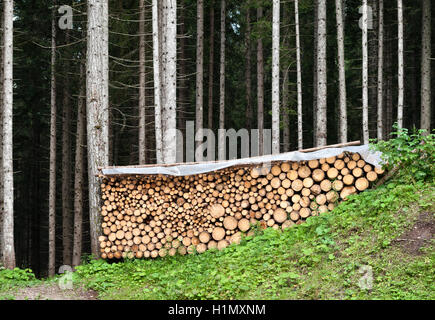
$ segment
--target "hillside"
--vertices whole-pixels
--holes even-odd
[[[433,238],[435,230],[435,189],[433,184],[418,183],[405,185],[393,181],[385,185],[353,197],[340,205],[331,213],[309,218],[306,223],[281,232],[269,229],[254,237],[246,237],[239,246],[234,245],[222,251],[217,250],[199,255],[182,256],[153,260],[133,260],[111,265],[103,260],[93,261],[78,268],[74,278],[88,287],[97,291],[102,299],[281,299],[435,299],[435,287],[433,283],[435,266],[435,255]],[[368,270],[366,266],[370,266],[373,274],[372,290],[359,288],[362,270]]]

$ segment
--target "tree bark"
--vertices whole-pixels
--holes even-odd
[[[246,7],[246,30],[244,42],[245,42],[245,54],[246,60],[245,69],[246,91],[246,120],[245,125],[247,130],[250,131],[252,127],[252,119],[253,115],[252,104],[252,91],[251,70],[252,66],[251,59],[251,29],[250,8],[249,3]]]
[[[300,43],[299,20],[299,13],[298,0],[295,0],[295,18],[296,40],[296,53],[297,75],[297,113],[298,135],[298,150],[303,149],[303,128],[302,115],[303,117],[302,110],[302,75],[301,66]]]
[[[162,121],[161,117],[162,112],[161,97],[161,76],[160,72],[161,66],[161,60],[160,51],[161,41],[159,20],[159,8],[157,0],[152,0],[152,15],[153,37],[153,71],[154,93],[155,122],[156,150],[156,163],[163,163],[162,144]]]
[[[290,152],[290,123],[289,112],[290,108],[289,103],[289,90],[288,71],[286,67],[281,64],[283,82],[282,83],[282,103],[281,112],[284,126],[283,131],[283,152]],[[285,40],[284,50],[289,47]]]
[[[367,0],[363,0],[363,4],[362,5],[363,9],[362,20],[362,113],[363,141],[364,145],[369,143],[369,137],[368,114],[368,54],[367,33],[368,35],[367,26]]]
[[[318,29],[317,68],[317,115],[316,138],[317,146],[325,146],[327,143],[327,74],[326,51],[326,0],[318,0]]]
[[[186,131],[186,111],[188,103],[188,78],[187,69],[186,42],[185,19],[185,8],[181,7],[179,17],[179,38],[180,56],[179,67],[180,73],[178,77],[179,79],[179,83],[178,90],[179,88],[178,103],[178,116],[177,114],[178,129],[182,131],[183,137],[185,137]],[[184,150],[183,148],[183,162],[185,157]]]
[[[56,202],[56,127],[57,117],[56,94],[56,21],[55,16],[56,4],[55,1],[52,14],[52,20],[51,53],[51,105],[50,128],[50,139],[49,174],[49,213],[48,217],[49,249],[48,275],[51,277],[55,275],[55,241],[56,237],[55,232]]]
[[[279,67],[280,63],[279,59],[280,41],[280,0],[273,0],[273,11],[272,34],[272,153],[277,155],[280,151],[280,119],[279,115],[280,111],[279,94],[279,78],[280,71]]]
[[[100,179],[96,176],[98,167],[103,167],[108,165],[108,137],[109,99],[108,83],[109,79],[108,60],[108,0],[88,0],[87,5],[87,79],[86,77],[87,131],[88,165],[89,193],[90,239],[91,239],[91,253],[97,257],[99,254],[99,245],[98,238],[101,234],[101,216],[99,212],[100,206]]]
[[[386,140],[390,138],[390,134],[392,130],[393,116],[393,92],[392,85],[393,87],[392,72],[393,74],[392,67],[393,52],[392,45],[392,41],[390,40],[391,36],[391,30],[386,33],[386,39],[388,39],[386,45],[386,59],[385,61],[387,73],[386,74],[386,96],[385,103],[386,107],[385,114],[385,132],[384,136]]]
[[[0,144],[0,165],[1,163],[0,170],[0,203],[3,203],[4,196],[3,189],[3,176],[4,178],[3,170],[3,112],[4,106],[3,93],[4,71],[4,66],[3,62],[4,46],[4,15],[2,9],[2,14],[0,14],[0,26],[1,30],[0,37],[0,77],[1,81],[0,82],[0,107],[1,105],[0,114],[0,141],[2,141]],[[3,210],[1,207],[0,214],[0,263],[3,263]]]
[[[164,71],[164,92],[163,115],[164,122],[163,141],[163,163],[176,163],[176,103],[176,52],[176,38],[177,34],[176,29],[176,0],[164,0],[164,12],[163,19],[165,27],[162,29],[164,33]]]
[[[84,169],[84,164],[85,134],[85,102],[84,104],[85,93],[84,64],[82,62],[80,68],[80,87],[78,99],[77,122],[75,148],[75,165],[74,188],[74,235],[73,250],[72,265],[75,266],[79,265],[81,261],[82,249],[82,234],[83,212],[83,191]]]
[[[221,0],[221,6],[220,29],[220,74],[219,111],[219,121],[218,142],[218,151],[219,159],[223,160],[222,158],[225,153],[225,142],[224,138],[225,118],[225,19],[226,15],[225,4],[226,6],[225,0]]]
[[[288,63],[280,63],[281,67],[282,79],[282,98],[281,111],[283,126],[283,152],[290,152],[290,117],[289,112],[291,108],[289,104],[289,94],[290,90],[289,85],[289,67]],[[286,30],[286,34],[283,38],[282,52],[284,53],[283,56],[290,51],[289,43],[290,25],[290,15],[283,13],[283,23]]]
[[[3,89],[2,93],[3,97],[2,134],[2,164],[3,186],[3,216],[2,241],[3,263],[5,268],[12,269],[16,266],[15,260],[14,237],[14,205],[13,182],[13,129],[12,125],[13,121],[13,0],[3,0],[4,8],[3,27],[3,41],[4,45],[3,52]]]
[[[145,61],[145,0],[139,0],[139,42],[139,102],[138,106],[139,112],[139,131],[138,135],[139,155],[139,164],[146,164],[146,99],[146,95],[145,90],[146,90]]]
[[[347,142],[347,117],[346,94],[345,64],[344,53],[344,30],[343,19],[342,0],[335,0],[336,8],[336,13],[337,35],[337,48],[338,58],[339,80],[339,142],[343,143]]]
[[[317,135],[317,71],[318,37],[318,0],[313,0],[314,4],[314,21],[313,52],[314,50],[313,59],[313,109],[312,107],[313,113],[313,146],[317,146],[317,138],[316,133]]]
[[[426,130],[426,134],[430,134],[431,114],[431,0],[423,0],[422,21],[422,43],[421,72],[421,123],[420,128]]]
[[[73,220],[71,204],[71,140],[70,136],[71,132],[71,109],[69,95],[69,77],[68,72],[69,68],[69,64],[67,61],[64,66],[66,73],[63,90],[63,103],[62,108],[63,112],[62,119],[62,196],[62,231],[63,253],[63,265],[72,265],[73,239],[73,225],[72,227]],[[69,33],[66,29],[66,42],[68,45],[69,39]]]
[[[384,56],[384,43],[383,45],[384,37],[384,29],[383,6],[383,0],[379,0],[379,9],[378,32],[378,65],[377,88],[377,139],[382,141],[383,137],[384,126],[383,119],[383,78]]]
[[[201,144],[203,140],[202,136],[203,122],[203,80],[204,76],[203,67],[203,58],[204,52],[203,48],[204,30],[204,4],[203,0],[197,0],[197,32],[196,55],[196,110],[195,114],[196,118],[195,127],[195,132],[200,132],[198,137],[195,136],[196,148]]]
[[[263,42],[260,34],[257,40],[257,124],[259,132],[258,139],[259,139],[258,143],[259,149],[259,155],[263,155],[264,151],[263,150],[263,143],[264,115],[264,72],[263,49]],[[263,8],[258,6],[257,11],[257,23],[261,22],[263,15]]]
[[[213,90],[214,68],[214,35],[215,31],[214,20],[214,1],[212,0],[210,4],[210,25],[209,56],[209,69],[208,92],[208,125],[209,129],[213,130]]]
[[[377,54],[378,22],[378,0],[367,0],[368,10],[368,21],[367,19],[368,27],[367,41],[368,47],[368,106],[369,128],[369,136],[372,137],[376,136],[377,108],[377,65],[378,61]]]
[[[397,0],[398,27],[398,96],[397,115],[397,119],[398,127],[401,128],[403,127],[403,114],[404,92],[404,66],[403,31],[403,13],[402,0]]]

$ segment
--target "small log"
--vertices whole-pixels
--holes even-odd
[[[349,185],[348,186],[353,184],[354,180],[354,176],[350,174],[346,175],[342,178],[344,179],[342,180],[345,185]]]
[[[220,204],[214,204],[209,207],[209,211],[212,217],[216,219],[221,217],[225,214],[225,210],[223,206]]]
[[[214,229],[212,233],[212,238],[217,241],[218,241],[222,240],[225,236],[225,230],[223,228],[219,227],[218,227]]]
[[[323,180],[325,176],[325,174],[323,170],[319,169],[315,169],[312,173],[312,178],[315,182],[319,182]]]
[[[204,253],[207,249],[207,245],[205,243],[201,243],[196,246],[196,250],[199,254]]]
[[[199,234],[199,239],[201,243],[205,243],[204,244],[209,242],[211,237],[210,238],[210,234],[206,231],[204,231]]]
[[[366,177],[368,181],[373,182],[377,180],[378,176],[376,172],[374,171],[369,171],[368,173],[367,171]]]
[[[250,228],[250,223],[248,219],[242,218],[244,219],[239,220],[238,223],[238,227],[240,231],[245,232],[249,230]]]
[[[369,182],[366,178],[362,177],[360,178],[358,178],[355,182],[355,186],[358,191],[363,191],[369,187]]]
[[[228,216],[224,218],[223,224],[225,229],[229,230],[233,230],[237,228],[238,222],[235,218],[231,216]]]
[[[291,168],[291,166],[289,162],[283,162],[281,165],[281,171],[287,173]]]
[[[328,178],[332,180],[336,178],[337,177],[339,173],[337,169],[334,167],[332,167],[328,169],[327,174]]]
[[[229,245],[229,242],[227,240],[223,239],[224,240],[220,240],[217,244],[217,249],[220,250],[224,249],[225,248]]]
[[[287,215],[286,211],[281,208],[279,208],[275,210],[273,214],[273,218],[277,223],[281,223],[285,221],[287,219]]]
[[[301,208],[301,210],[299,212],[301,218],[306,218],[310,216],[311,210],[308,208]]]
[[[332,186],[332,184],[330,180],[324,180],[320,183],[320,187],[322,191],[327,192],[331,190]]]
[[[347,200],[347,197],[352,194],[356,193],[356,188],[353,186],[348,186],[343,188],[340,194],[340,198],[344,200]]]
[[[282,225],[281,227],[283,231],[284,230],[287,229],[295,225],[295,223],[294,222],[290,220],[286,220]]]
[[[298,174],[300,178],[307,178],[311,173],[311,171],[309,167],[304,165],[305,166],[300,166],[298,170]]]
[[[303,187],[303,182],[299,179],[297,179],[292,182],[291,187],[295,192],[299,192]]]

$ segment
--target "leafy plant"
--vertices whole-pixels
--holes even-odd
[[[23,282],[28,281],[34,280],[36,279],[31,269],[23,269],[15,268],[11,270],[9,269],[5,269],[0,271],[0,281],[25,281]]]
[[[397,122],[392,126],[396,131],[391,134],[395,138],[385,141],[377,141],[377,143],[371,145],[372,149],[382,152],[381,158],[385,161],[387,170],[392,168],[400,165],[400,175],[414,180],[429,180],[434,178],[435,174],[435,134],[429,133],[422,129],[414,129],[410,134],[407,128],[398,128]],[[376,142],[375,138],[372,142]]]
[[[7,298],[8,292],[10,289],[22,286],[27,286],[40,282],[36,278],[34,274],[31,269],[22,269],[18,268],[10,269],[0,268],[0,293],[6,293],[5,299]]]

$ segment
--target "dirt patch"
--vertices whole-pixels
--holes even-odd
[[[394,240],[394,244],[395,243],[401,246],[404,251],[410,254],[415,255],[419,255],[423,253],[419,250],[429,243],[434,238],[435,230],[435,218],[433,213],[429,212],[422,212],[418,217],[416,222],[409,230],[399,237]]]
[[[37,286],[21,288],[16,291],[10,295],[14,296],[15,300],[97,300],[97,292],[90,290],[86,290],[82,288],[76,288],[63,290],[56,284],[45,284]]]

